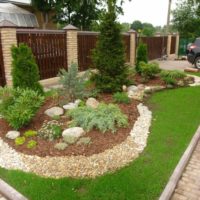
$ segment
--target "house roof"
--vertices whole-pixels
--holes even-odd
[[[35,15],[28,11],[10,3],[0,3],[0,22],[5,21],[5,20],[10,22],[10,23],[14,24],[18,27],[38,27],[38,23],[36,18]]]
[[[22,1],[18,0],[17,1],[15,0],[0,0],[0,3],[11,3],[17,5],[27,5],[25,6],[30,5],[31,7],[31,1],[29,2]]]

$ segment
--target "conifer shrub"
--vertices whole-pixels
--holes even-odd
[[[128,124],[128,119],[126,115],[122,113],[120,109],[117,105],[111,104],[106,105],[108,104],[101,103],[95,110],[93,108],[85,106],[86,107],[79,107],[68,111],[68,116],[72,118],[72,122],[70,124],[71,127],[75,127],[78,126],[82,127],[85,131],[89,131],[95,128],[104,133],[109,130],[115,133],[117,129],[117,127],[126,127]]]
[[[27,45],[23,44],[19,44],[19,47],[14,46],[11,48],[12,52],[12,59],[13,57],[12,65],[12,69],[13,87],[15,88],[20,87],[18,88],[26,89],[30,89],[38,92],[41,94],[43,94],[43,89],[39,82],[40,78],[39,74],[39,70],[34,57],[31,50]]]
[[[122,85],[126,85],[129,83],[128,78],[128,70],[125,64],[125,50],[121,34],[120,35],[121,29],[119,23],[115,20],[117,19],[116,8],[115,2],[110,0],[107,2],[108,6],[108,11],[104,15],[102,21],[100,25],[100,34],[98,38],[97,45],[92,54],[92,59],[94,67],[98,69],[98,73],[93,74],[92,78],[97,88],[104,92],[116,92],[122,90]]]
[[[83,98],[88,96],[88,93],[85,88],[85,83],[87,79],[88,75],[87,71],[84,75],[80,76],[78,73],[78,65],[74,63],[72,63],[67,72],[65,69],[61,69],[59,74],[60,80],[60,82],[63,86],[61,90],[60,91],[61,97],[62,95],[61,102],[59,103],[64,104],[73,101],[77,99],[83,99]]]
[[[144,62],[146,63],[148,62],[147,49],[147,45],[143,43],[140,42],[138,47],[137,49],[136,64],[136,72],[140,74],[141,72],[140,66],[140,62]]]

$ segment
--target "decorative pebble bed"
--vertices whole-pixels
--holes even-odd
[[[27,172],[32,172],[38,175],[46,177],[58,178],[67,177],[95,177],[101,175],[105,173],[114,171],[128,164],[132,161],[138,157],[139,153],[142,152],[146,145],[149,132],[149,128],[151,124],[152,114],[147,107],[140,103],[137,107],[140,115],[135,123],[133,128],[130,134],[125,141],[118,145],[101,153],[86,157],[87,156],[74,156],[52,157],[43,157],[27,155],[18,152],[13,149],[6,143],[0,138],[0,166],[7,169],[16,169],[21,170]]]

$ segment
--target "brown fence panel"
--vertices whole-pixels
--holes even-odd
[[[167,45],[167,36],[163,36],[161,37],[141,37],[142,42],[146,44],[147,44],[148,54],[148,59],[151,60],[160,58],[164,55],[166,55]]]
[[[130,35],[128,34],[124,34],[123,37],[123,39],[125,46],[126,62],[130,62]]]
[[[175,54],[176,48],[176,36],[172,36],[171,43],[170,55],[171,54]]]
[[[67,52],[66,37],[66,33],[63,31],[59,31],[37,30],[29,30],[26,29],[22,30],[17,30],[17,38],[18,44],[21,43],[25,43],[31,48],[34,55],[36,59],[37,65],[38,63],[40,73],[40,77],[41,79],[45,79],[55,77],[57,76],[60,69],[63,68],[67,69]]]
[[[82,71],[86,70],[90,67],[92,66],[92,59],[91,61],[92,50],[96,47],[96,43],[98,38],[98,33],[86,32],[78,32],[78,59],[79,69]]]
[[[91,57],[92,51],[96,46],[96,45],[98,38],[98,33],[94,32],[78,32],[78,57],[79,69],[82,71],[86,70],[90,67],[92,67],[92,62]],[[130,62],[130,35],[128,34],[123,34],[123,40],[125,45],[126,61],[129,62]]]
[[[0,35],[0,86],[5,86],[6,80],[5,82],[5,78],[4,63],[3,56],[2,47],[1,36],[1,32]]]

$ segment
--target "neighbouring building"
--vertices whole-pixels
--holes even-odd
[[[44,29],[57,29],[57,27],[56,23],[53,22],[52,17],[54,14],[54,12],[53,11],[49,13],[48,19],[49,19],[47,23],[44,22],[44,19],[42,13],[33,7],[30,2],[26,2],[22,0],[11,1],[7,0],[0,0],[0,22],[3,20],[1,19],[5,20],[10,21],[15,24],[14,21],[16,21],[13,16],[15,15],[10,16],[9,13],[21,13],[21,17],[19,16],[21,22],[25,20],[22,19],[25,14],[26,18],[26,21],[32,21],[34,25],[32,26],[23,26],[26,27],[30,27]],[[29,18],[28,15],[30,16],[30,19],[27,18]],[[33,21],[35,21],[34,18],[36,19],[36,22]],[[6,19],[4,18],[7,17]],[[8,19],[10,18],[11,20]]]

